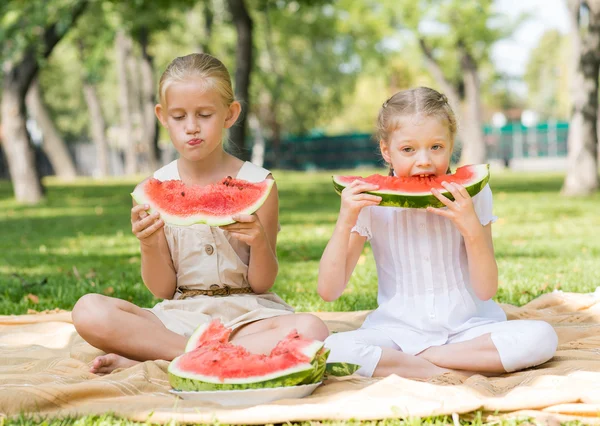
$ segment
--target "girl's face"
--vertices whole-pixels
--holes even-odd
[[[380,140],[381,151],[385,161],[391,164],[397,176],[443,175],[447,172],[450,162],[452,143],[450,132],[447,123],[442,118],[417,115],[401,117],[398,128],[390,134],[389,140]]]
[[[241,108],[239,102],[233,102],[228,108],[224,103],[218,91],[211,88],[207,88],[205,80],[198,78],[190,78],[183,81],[173,82],[167,87],[163,102],[156,105],[155,112],[159,120],[167,130],[174,146],[181,156],[189,160],[195,161],[205,159],[217,148],[222,147],[223,129],[231,127],[235,122],[239,115]]]

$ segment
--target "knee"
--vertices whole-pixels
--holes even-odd
[[[299,334],[308,339],[323,341],[329,336],[329,330],[323,320],[314,315],[301,313],[303,314],[295,314],[295,327]]]
[[[538,365],[548,361],[554,356],[558,345],[558,337],[553,327],[549,324],[543,321],[524,320],[519,326],[520,331],[518,341],[513,341],[514,347],[506,349],[513,352],[516,348],[520,348],[520,354],[512,359],[504,368],[508,371],[514,371]]]
[[[530,346],[531,352],[535,353],[539,360],[539,364],[547,361],[553,357],[558,347],[558,337],[553,327],[549,323],[542,321],[531,321],[529,333],[530,339]]]
[[[72,310],[72,320],[77,332],[81,335],[89,335],[91,332],[95,334],[102,331],[107,326],[108,320],[111,316],[111,304],[108,297],[98,294],[91,293],[83,296],[78,300]]]

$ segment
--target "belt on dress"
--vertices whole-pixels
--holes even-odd
[[[232,294],[253,294],[254,292],[251,287],[233,288],[227,285],[220,286],[216,284],[211,285],[209,290],[201,289],[188,289],[183,287],[179,288],[180,294],[181,294],[178,300],[184,299],[195,296],[200,295],[215,297],[219,297],[228,296]]]

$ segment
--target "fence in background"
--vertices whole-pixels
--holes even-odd
[[[267,143],[265,151],[265,167],[298,170],[331,169],[349,169],[363,167],[378,167],[382,165],[378,144],[370,134],[354,133],[345,135],[327,136],[293,137],[282,140],[277,162],[271,144]],[[501,128],[484,127],[484,135],[489,161],[497,161],[508,165],[514,160],[565,158],[567,154],[568,122],[548,121],[528,128],[517,122],[509,123]],[[89,143],[69,144],[69,150],[75,161],[78,173],[84,176],[94,175],[95,165],[95,148]],[[46,156],[38,145],[35,150],[37,168],[42,176],[54,174],[52,168]],[[115,175],[123,175],[123,155],[111,149],[110,158],[111,173]],[[0,178],[9,178],[8,167],[0,148]],[[163,152],[163,162],[168,162],[172,157],[172,150],[168,149]],[[453,157],[455,161],[460,157],[460,142],[458,142]]]

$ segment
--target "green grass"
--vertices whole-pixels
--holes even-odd
[[[140,264],[138,242],[130,231],[129,212],[131,205],[130,193],[136,182],[115,180],[101,183],[83,179],[69,185],[47,180],[47,201],[36,207],[19,205],[12,200],[12,187],[6,182],[0,182],[0,314],[24,314],[30,309],[40,310],[58,308],[71,309],[79,297],[89,292],[97,292],[125,299],[142,306],[150,306],[156,302],[144,286],[139,273]],[[522,174],[493,172],[491,184],[494,193],[495,213],[500,218],[492,228],[500,277],[500,288],[495,300],[520,305],[542,294],[557,289],[576,292],[590,292],[600,285],[600,193],[588,198],[563,198],[558,194],[564,177],[559,174]],[[276,176],[280,193],[280,220],[282,227],[278,242],[280,272],[274,291],[300,311],[345,311],[375,308],[377,285],[375,266],[370,248],[366,247],[348,287],[342,297],[332,304],[320,300],[316,292],[318,262],[334,226],[339,208],[339,197],[333,190],[330,172],[302,173],[277,171]],[[68,420],[65,424],[137,424],[108,416]],[[452,420],[436,417],[431,419],[397,420],[376,424],[387,425],[449,424]],[[9,421],[0,419],[0,425],[27,424],[27,419]],[[472,418],[468,424],[482,424],[481,419]],[[50,418],[46,424],[59,424]]]
[[[130,232],[129,213],[131,202],[129,193],[136,181],[112,181],[102,184],[87,180],[68,185],[48,180],[46,202],[36,207],[19,205],[13,201],[11,189],[7,182],[0,182],[0,314],[24,314],[29,309],[71,309],[79,297],[89,292],[99,292],[128,300],[145,307],[156,302],[141,281],[138,241]],[[585,198],[564,198],[558,195],[563,178],[560,174],[529,174],[493,173],[491,185],[494,192],[495,212],[500,218],[492,228],[500,276],[500,288],[495,300],[521,305],[543,293],[558,289],[577,292],[590,292],[600,285],[600,194]],[[341,298],[331,304],[321,301],[316,292],[318,262],[334,226],[339,208],[339,196],[334,193],[329,172],[312,173],[276,172],[280,194],[280,220],[282,227],[278,242],[280,273],[274,290],[299,311],[345,311],[375,308],[377,287],[376,272],[370,248],[366,247],[348,287]]]

